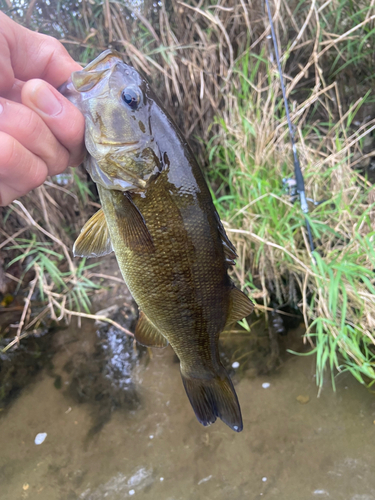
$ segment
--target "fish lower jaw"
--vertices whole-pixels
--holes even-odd
[[[128,178],[112,177],[103,175],[98,179],[92,179],[106,189],[124,192],[137,189],[144,189],[147,184],[145,180],[130,177]]]
[[[138,188],[144,189],[146,185],[146,181],[137,177],[122,171],[121,166],[118,170],[116,175],[110,175],[106,173],[107,161],[104,159],[99,163],[96,159],[88,157],[85,162],[86,169],[95,183],[99,184],[106,189],[121,191],[127,191]]]
[[[111,142],[113,141],[103,142],[103,141],[98,144],[107,148],[111,149],[115,148],[116,151],[123,152],[130,151],[128,150],[140,149],[142,145],[141,145],[140,141],[135,141],[123,143],[124,142]]]
[[[136,141],[127,143],[105,142],[102,141],[95,144],[95,151],[89,151],[92,156],[98,161],[105,161],[109,154],[113,159],[126,157],[130,153],[138,153],[142,149],[143,145],[140,141]]]

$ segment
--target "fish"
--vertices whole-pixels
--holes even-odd
[[[76,257],[101,257],[114,251],[124,280],[139,308],[139,318],[135,331],[135,339],[142,345],[161,348],[170,345],[179,358],[182,382],[198,421],[206,427],[219,418],[233,430],[239,432],[244,429],[239,402],[232,382],[220,359],[218,342],[221,331],[253,312],[253,302],[235,286],[228,273],[228,269],[235,264],[236,252],[226,233],[213,202],[207,183],[190,147],[180,131],[166,111],[148,82],[135,68],[124,63],[119,53],[108,49],[81,70],[73,73],[60,91],[79,108],[85,118],[86,169],[97,186],[102,208],[84,225],[74,245],[73,252]]]

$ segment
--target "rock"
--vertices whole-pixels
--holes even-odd
[[[296,400],[301,404],[306,404],[310,401],[310,397],[307,395],[300,395],[296,397]]]
[[[93,424],[88,434],[88,438],[99,431],[110,418],[113,411],[120,408],[131,411],[139,407],[139,397],[133,380],[132,373],[142,355],[146,352],[146,348],[134,344],[134,339],[109,323],[100,322],[95,336],[85,342],[81,342],[77,349],[70,357],[68,362],[64,364],[66,394],[78,404],[87,403],[92,407],[92,413]],[[136,312],[133,306],[124,305],[111,309],[116,313],[110,318],[125,328],[134,331],[136,320]]]

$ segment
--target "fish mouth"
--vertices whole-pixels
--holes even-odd
[[[120,54],[114,50],[110,49],[105,51],[81,70],[73,72],[69,79],[59,87],[58,91],[79,108],[80,100],[91,97],[89,91],[95,87],[109,74],[112,74],[118,64],[124,64]]]
[[[84,71],[91,71],[97,69],[100,65],[102,68],[102,70],[106,70],[110,69],[119,62],[123,62],[120,53],[112,49],[108,49],[100,54],[97,58],[92,61],[86,66],[85,65]]]
[[[118,141],[104,140],[106,141],[100,140],[100,144],[104,146],[113,146],[121,148],[121,150],[126,150],[139,149],[136,147],[141,145],[141,141],[123,142]]]
[[[104,80],[105,80],[108,74],[111,75],[118,64],[124,63],[123,62],[119,53],[110,49],[101,54],[84,68],[81,70],[73,72],[67,82],[64,83],[59,89],[60,92],[74,103],[73,99],[78,100],[76,93],[80,94],[82,99],[91,98],[90,91]]]
[[[112,155],[116,157],[121,156],[125,154],[134,153],[141,150],[145,147],[145,141],[130,141],[132,142],[115,141],[108,139],[104,139],[101,137],[97,144],[98,145],[97,150],[99,151],[101,146],[107,153],[110,149]]]

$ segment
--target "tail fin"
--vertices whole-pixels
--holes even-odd
[[[205,426],[207,426],[215,422],[217,417],[230,427],[237,432],[242,431],[243,427],[241,412],[237,396],[232,383],[223,366],[214,378],[208,379],[191,378],[185,375],[181,372],[183,383],[188,397],[193,408],[198,421]]]

